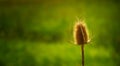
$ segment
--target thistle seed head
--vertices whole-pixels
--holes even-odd
[[[84,21],[77,21],[79,22],[75,23],[74,28],[73,35],[74,33],[74,40],[75,44],[80,45],[89,43],[90,41],[87,29],[87,27]]]

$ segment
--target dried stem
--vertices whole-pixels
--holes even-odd
[[[82,66],[84,66],[84,44],[81,45],[82,57]]]

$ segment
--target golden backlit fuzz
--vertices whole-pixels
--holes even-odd
[[[79,21],[75,23],[74,28],[73,35],[74,33],[74,40],[75,44],[80,45],[89,43],[90,41],[88,33],[87,28],[84,21]]]

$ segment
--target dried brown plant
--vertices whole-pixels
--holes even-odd
[[[82,66],[84,66],[84,45],[90,42],[89,36],[86,24],[85,23],[83,20],[77,20],[79,21],[75,23],[74,28],[73,34],[74,36],[74,40],[75,44],[80,45],[81,45],[81,49],[82,53],[81,52],[82,56]]]

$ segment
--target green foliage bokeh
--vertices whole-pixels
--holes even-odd
[[[120,24],[120,16],[119,12],[120,10],[120,2],[116,0],[108,0],[110,1],[104,0],[54,0],[48,1],[50,0],[1,0],[0,3],[0,66],[81,66],[81,51],[80,46],[74,45],[73,41],[73,37],[72,33],[74,24],[77,20],[77,18],[76,17],[84,19],[86,23],[89,30],[90,36],[92,38],[90,44],[86,44],[85,49],[85,66],[120,66],[120,53],[119,48],[120,38],[119,34],[120,34],[119,28]]]

